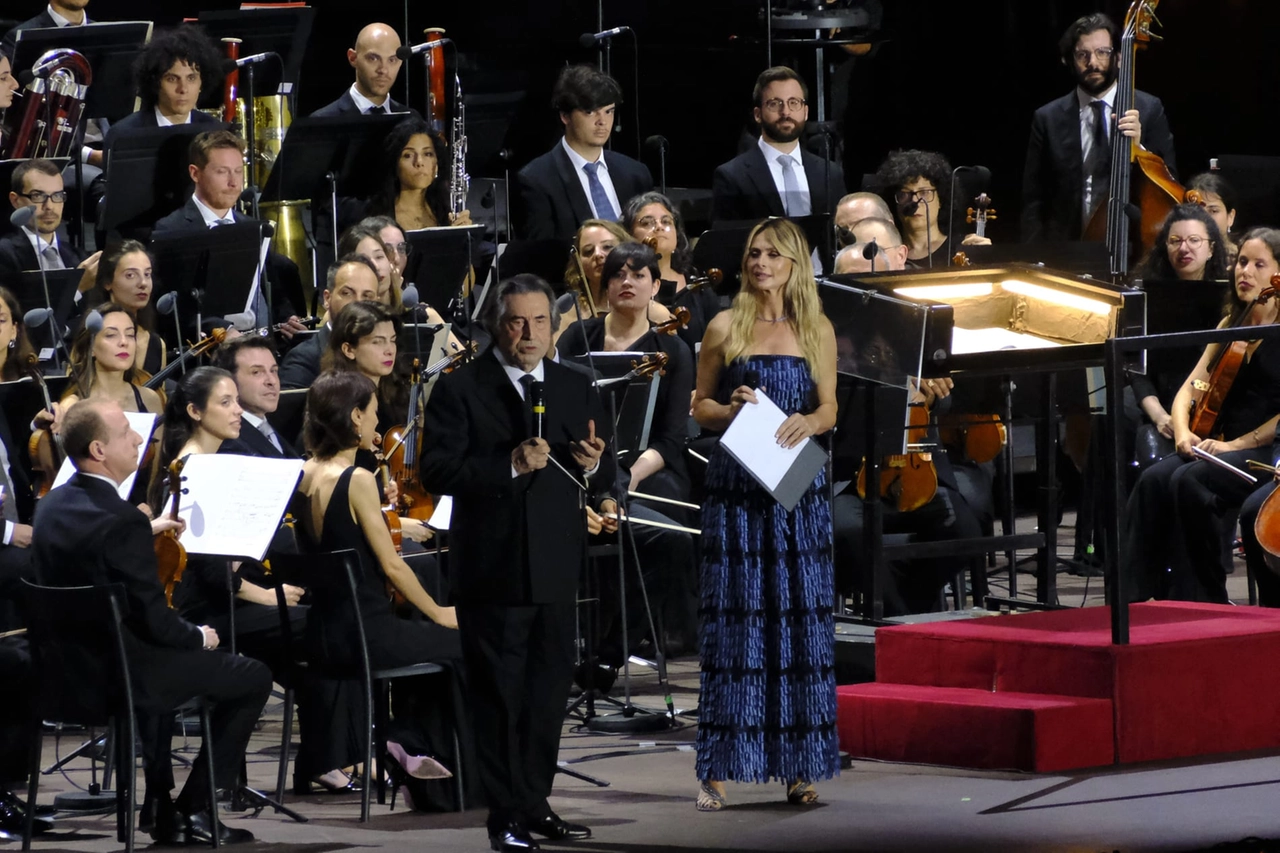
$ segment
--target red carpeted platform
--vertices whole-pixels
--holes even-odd
[[[1131,606],[1130,645],[1111,645],[1108,608],[1099,607],[884,628],[876,634],[876,683],[838,688],[841,747],[855,756],[981,768],[1003,767],[1041,772],[1265,748],[1280,748],[1280,744],[1280,610],[1171,602]]]

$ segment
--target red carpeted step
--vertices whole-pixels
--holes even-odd
[[[1115,757],[1112,701],[1101,699],[900,684],[872,683],[838,687],[838,726],[841,748],[856,757],[983,769],[1009,769],[1048,772],[1113,764]]]

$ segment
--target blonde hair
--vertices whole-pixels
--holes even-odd
[[[588,307],[583,295],[587,283],[583,275],[578,252],[583,232],[589,228],[602,228],[608,231],[618,239],[619,243],[639,242],[616,222],[592,218],[585,220],[575,233],[572,242],[573,250],[568,260],[564,275],[566,287],[577,296],[584,310]],[[608,304],[603,295],[604,283],[602,279],[599,292],[591,294],[596,305]]]
[[[814,382],[819,380],[821,373],[821,324],[822,310],[807,242],[800,228],[789,220],[777,218],[763,221],[754,227],[748,237],[743,257],[741,276],[742,287],[731,305],[730,328],[725,347],[725,365],[748,354],[753,349],[757,319],[757,301],[748,269],[751,247],[759,235],[766,235],[779,254],[791,261],[790,275],[783,288],[784,311],[793,330]]]

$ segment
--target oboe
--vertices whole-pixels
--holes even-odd
[[[452,151],[452,169],[450,181],[450,213],[456,218],[466,207],[470,180],[466,170],[467,139],[465,132],[465,109],[460,82],[455,74],[456,108],[451,131],[450,147]]]

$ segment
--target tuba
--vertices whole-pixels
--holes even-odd
[[[0,160],[11,159],[65,157],[73,153],[78,129],[83,116],[88,87],[92,82],[92,69],[87,59],[80,53],[67,49],[56,49],[44,53],[32,68],[33,79],[21,93],[24,101],[16,119],[0,143]]]

